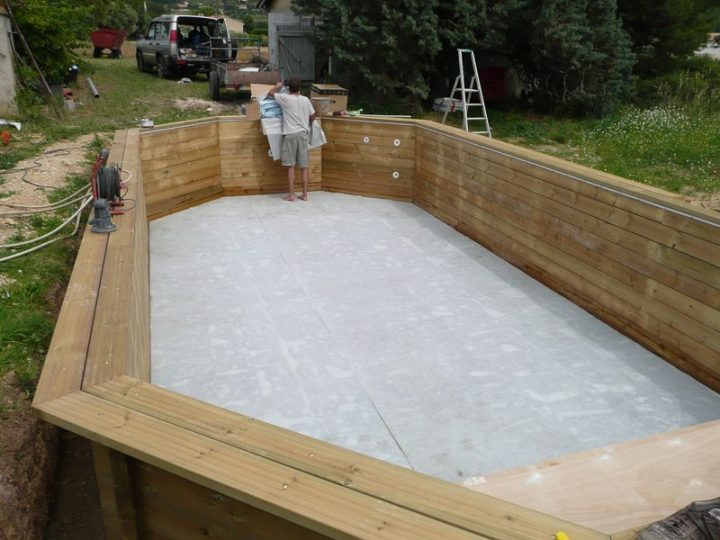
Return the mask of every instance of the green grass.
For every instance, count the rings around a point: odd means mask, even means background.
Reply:
[[[2,171],[12,168],[18,161],[40,154],[47,145],[63,140],[72,140],[81,135],[97,134],[88,147],[86,173],[67,178],[66,186],[49,195],[51,201],[58,201],[88,183],[90,169],[100,149],[111,141],[112,134],[118,129],[137,126],[140,118],[152,118],[157,124],[211,115],[205,108],[182,111],[174,105],[174,99],[193,98],[209,99],[208,84],[205,75],[195,77],[192,84],[178,84],[177,80],[160,80],[154,74],[137,72],[133,57],[115,60],[105,58],[89,60],[93,70],[90,76],[100,92],[100,98],[96,99],[89,93],[84,73],[72,90],[77,100],[77,109],[72,112],[65,112],[63,120],[58,120],[48,105],[34,97],[25,96],[20,100],[22,109],[19,117],[23,123],[22,131],[14,133],[9,147],[0,147],[0,186],[3,182]],[[17,259],[0,263],[0,376],[14,370],[19,386],[29,398],[32,394],[53,332],[56,318],[79,245],[78,235],[56,242],[45,248]],[[74,209],[69,208],[54,214],[36,215],[25,219],[26,232],[22,235],[19,228],[11,242],[41,235],[59,225]],[[247,96],[229,94],[224,100],[229,103]],[[2,249],[0,257],[13,253],[13,249]],[[69,223],[63,233],[71,233],[73,225]]]
[[[720,192],[720,113],[711,108],[693,105],[685,107],[663,105],[645,109],[629,107],[608,118],[600,119],[561,118],[489,108],[488,112],[494,137],[605,171],[623,177],[671,191],[688,194]],[[450,124],[460,126],[461,113],[448,116]],[[427,117],[440,121],[443,115],[433,112]]]

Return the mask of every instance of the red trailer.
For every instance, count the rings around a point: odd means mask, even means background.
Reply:
[[[91,33],[91,40],[94,48],[93,53],[93,57],[97,58],[101,56],[107,48],[110,50],[109,56],[112,58],[119,58],[122,56],[121,47],[127,35],[127,31],[123,30],[106,28],[101,28]]]

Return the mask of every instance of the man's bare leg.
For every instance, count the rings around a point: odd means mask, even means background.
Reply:
[[[302,173],[303,194],[300,198],[304,201],[308,201],[308,191],[309,173],[308,168],[303,168],[301,169]]]
[[[284,199],[288,201],[296,201],[295,191],[294,193],[295,185],[295,167],[291,165],[288,169],[288,185],[289,183],[288,195]]]

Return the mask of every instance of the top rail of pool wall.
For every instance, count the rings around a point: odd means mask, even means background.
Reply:
[[[230,538],[240,529],[261,538],[433,538],[550,539],[560,529],[573,539],[632,538],[637,529],[696,499],[717,496],[720,483],[720,421],[632,442],[632,453],[619,444],[614,472],[598,469],[592,454],[554,459],[546,474],[562,476],[565,493],[587,498],[587,508],[562,519],[562,498],[557,493],[558,512],[545,513],[430,477],[156,387],[150,383],[150,342],[148,221],[224,196],[283,192],[286,188],[286,170],[267,156],[267,145],[257,122],[238,117],[218,117],[159,126],[151,130],[127,129],[116,132],[108,161],[121,163],[135,207],[113,218],[118,230],[108,235],[85,232],[33,404],[39,417],[91,440],[107,537],[189,538],[203,531]],[[716,214],[688,205],[672,194],[505,143],[424,120],[323,118],[328,144],[311,152],[311,189],[393,199],[414,203],[550,287],[715,391],[720,391],[720,220]],[[619,510],[612,505],[618,491],[635,493],[637,504]],[[601,514],[617,514],[611,526],[581,524],[602,522]],[[520,493],[543,488],[523,485]]]

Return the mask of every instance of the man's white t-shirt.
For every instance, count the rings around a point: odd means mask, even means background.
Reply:
[[[310,100],[306,97],[299,94],[289,94],[275,93],[274,97],[281,106],[283,111],[283,135],[302,132],[310,132],[310,117],[314,112],[314,108]]]

